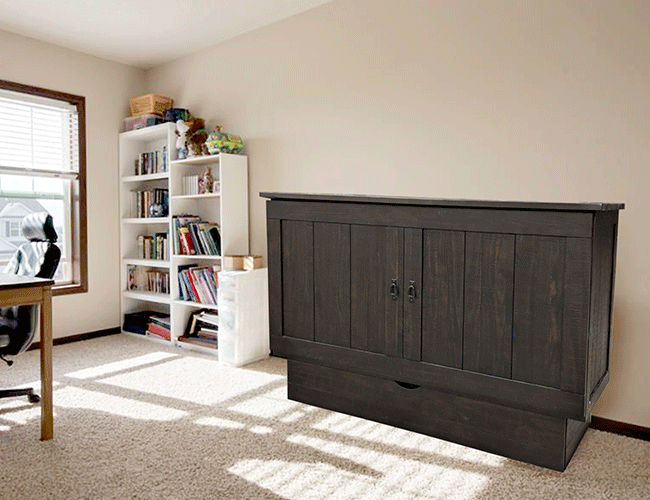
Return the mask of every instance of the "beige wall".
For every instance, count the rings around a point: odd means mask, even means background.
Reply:
[[[650,121],[649,8],[646,1],[566,1],[524,2],[517,0],[474,1],[339,0],[147,72],[148,87],[176,99],[177,104],[244,137],[250,164],[251,251],[265,254],[265,211],[258,191],[357,193],[433,197],[555,201],[597,201],[626,203],[620,222],[611,382],[596,407],[595,415],[650,427],[650,273],[647,257],[650,253],[649,210]]]
[[[144,89],[144,71],[104,60],[52,45],[0,31],[0,79],[85,96],[86,100],[88,257],[89,293],[54,297],[53,302],[53,332],[55,338],[120,326],[119,275],[119,248],[117,155],[118,133],[122,130],[124,117],[128,115],[128,99]]]

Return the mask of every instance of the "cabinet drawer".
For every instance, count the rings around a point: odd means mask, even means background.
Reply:
[[[556,418],[433,390],[378,377],[374,377],[288,359],[288,393],[290,399],[398,427],[556,470],[564,470],[574,450],[573,445],[587,428],[588,423],[576,422],[566,419]]]

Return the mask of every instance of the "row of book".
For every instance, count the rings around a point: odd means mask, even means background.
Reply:
[[[220,189],[220,181],[218,180],[210,181],[205,179],[204,175],[193,174],[183,176],[182,181],[182,191],[183,195],[195,195],[211,193],[218,193]],[[211,182],[208,186],[205,182]]]
[[[171,331],[170,316],[169,315],[165,316],[151,316],[148,324],[147,333],[154,336],[160,337],[166,340],[171,340]]]
[[[143,266],[131,265],[127,265],[127,290],[147,291],[166,294],[170,293],[170,280],[169,271],[149,269]]]
[[[218,340],[219,318],[217,311],[205,310],[199,310],[190,315],[184,335],[178,338],[179,341],[216,349],[218,348]]]
[[[142,175],[166,172],[169,170],[169,160],[166,146],[163,146],[162,150],[149,151],[141,153],[135,161],[135,175]]]
[[[184,334],[177,339],[180,341],[216,349],[218,345],[219,316],[216,311],[202,309],[190,314]],[[138,311],[124,315],[123,330],[143,335],[153,335],[171,341],[171,327],[169,314],[156,311]]]
[[[171,339],[171,335],[170,314],[153,311],[137,311],[139,312],[128,313],[124,315],[123,330],[130,332],[144,335],[148,333],[169,340]]]
[[[178,265],[179,296],[181,300],[189,301],[206,304],[218,304],[218,281],[217,274],[220,270],[220,265],[210,266],[199,266],[196,264]]]
[[[217,256],[221,255],[221,239],[218,224],[206,221],[195,215],[184,214],[172,217],[172,229],[174,233],[174,251],[176,255],[208,255]]]
[[[169,196],[168,189],[164,188],[155,188],[151,190],[132,191],[132,209],[133,217],[139,218],[158,217],[162,217],[167,216],[169,209]]]
[[[168,236],[168,232],[161,232],[150,235],[139,235],[137,239],[137,258],[144,259],[165,260],[169,260]]]

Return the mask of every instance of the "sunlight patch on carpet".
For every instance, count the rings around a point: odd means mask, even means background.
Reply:
[[[87,379],[102,376],[152,363],[158,362],[164,359],[178,357],[178,355],[160,352],[156,352],[141,356],[96,366],[89,368],[80,370],[66,374],[65,376],[78,379]]]
[[[241,429],[245,428],[245,424],[225,419],[214,417],[206,417],[197,419],[195,423],[199,425],[208,426],[218,427],[228,429]]]
[[[140,420],[167,421],[177,420],[187,415],[187,412],[167,407],[116,396],[94,391],[71,387],[67,387],[54,392],[54,403],[55,407],[92,410],[109,414]]]
[[[194,357],[182,357],[148,367],[100,380],[98,382],[128,389],[203,405],[213,405],[242,395],[284,378],[279,375],[273,375],[220,365],[217,360]]]
[[[39,420],[41,416],[41,408],[40,404],[34,404],[28,403],[26,397],[8,399],[0,407],[1,412],[0,419],[20,425],[24,425],[33,420]]]
[[[273,433],[273,429],[269,427],[265,426],[256,425],[254,426],[253,426],[249,429],[251,433],[264,435],[265,434],[269,434]]]
[[[342,470],[331,464],[291,462],[282,460],[270,460],[252,459],[240,461],[230,468],[229,472],[285,498],[291,500],[308,500],[353,499],[360,498],[364,491],[372,490],[375,480],[364,475]]]
[[[288,438],[287,442],[308,447],[341,459],[348,460],[378,474],[374,479],[371,488],[358,496],[339,495],[336,490],[331,493],[333,498],[355,498],[366,499],[399,497],[407,499],[412,498],[436,500],[468,500],[476,498],[485,486],[488,480],[487,476],[471,471],[464,467],[453,467],[447,462],[439,463],[425,454],[421,459],[415,453],[410,457],[399,452],[392,453],[381,450],[381,445],[376,448],[354,446],[340,442],[304,435],[293,435]]]
[[[304,435],[293,435],[286,440],[290,443],[306,447],[304,462],[294,461],[253,459],[241,460],[228,469],[231,473],[270,491],[281,497],[292,500],[374,500],[378,499],[471,500],[478,498],[488,482],[488,477],[463,468],[455,468],[425,460],[418,460],[366,447],[351,446],[337,441],[330,441]],[[310,450],[327,455],[315,462]]]
[[[397,446],[404,449],[417,450],[426,453],[432,453],[449,458],[492,466],[501,466],[506,458],[485,452],[402,429],[339,413],[331,413],[325,418],[312,426],[312,428],[392,446]]]
[[[298,408],[300,403],[287,400],[283,400],[269,399],[265,397],[253,397],[228,408],[229,410],[248,415],[267,419],[276,418],[286,413],[288,413]]]

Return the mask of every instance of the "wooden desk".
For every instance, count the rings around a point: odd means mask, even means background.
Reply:
[[[40,305],[40,348],[41,394],[41,440],[48,440],[53,438],[53,415],[52,382],[52,287],[54,280],[24,276],[0,274],[0,306],[14,306],[34,304]]]

